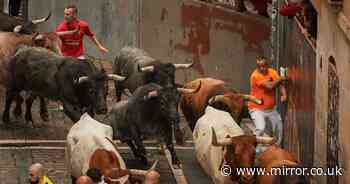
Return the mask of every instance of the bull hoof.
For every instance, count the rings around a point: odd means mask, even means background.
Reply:
[[[46,122],[49,121],[49,116],[48,112],[45,112],[40,114],[42,120]]]
[[[4,123],[4,124],[8,124],[10,120],[9,115],[6,115],[4,114],[2,119]]]

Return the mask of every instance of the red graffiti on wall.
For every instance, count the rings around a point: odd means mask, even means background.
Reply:
[[[245,49],[247,51],[257,52],[262,54],[264,49],[262,45],[262,42],[269,39],[270,31],[270,27],[266,20],[263,18],[252,15],[246,15],[233,12],[220,8],[210,7],[204,4],[187,4],[183,3],[181,9],[181,22],[184,29],[184,42],[175,44],[175,48],[193,54],[193,60],[195,63],[194,67],[200,74],[204,74],[204,70],[200,62],[200,57],[204,55],[208,55],[210,51],[210,38],[215,39],[215,35],[210,35],[210,31],[223,30],[233,33],[237,33],[241,35],[243,40],[247,43]]]

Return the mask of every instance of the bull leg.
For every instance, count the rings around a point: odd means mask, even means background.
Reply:
[[[145,165],[149,164],[148,163],[148,161],[146,157],[146,151],[143,144],[142,140],[141,140],[139,136],[135,141],[136,147],[137,145],[137,150],[138,156],[141,162]]]
[[[6,95],[5,106],[3,114],[3,122],[7,124],[8,122],[9,124],[10,117],[9,113],[11,106],[11,104],[13,99],[16,95],[17,94],[9,90],[6,90]]]
[[[123,82],[119,81],[115,81],[116,98],[116,99],[118,103],[121,99],[122,93],[124,89]]]
[[[14,110],[13,113],[17,118],[21,116],[22,112],[22,105],[23,101],[24,101],[22,96],[18,94],[15,98],[16,98],[16,105]]]
[[[175,152],[174,146],[172,140],[171,132],[168,132],[170,133],[166,135],[165,139],[166,145],[171,155],[172,159],[172,164],[175,165],[179,166],[179,168],[181,163],[177,157],[176,153]]]
[[[49,116],[47,108],[45,99],[43,97],[39,97],[40,101],[40,115],[43,121],[49,121]]]
[[[26,99],[26,108],[25,119],[27,122],[31,122],[33,123],[31,108],[34,101],[36,97],[37,96],[31,95]]]

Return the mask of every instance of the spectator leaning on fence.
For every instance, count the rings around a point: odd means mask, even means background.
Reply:
[[[74,5],[68,5],[64,10],[64,19],[58,26],[55,31],[59,36],[62,40],[61,51],[64,56],[69,56],[76,57],[80,59],[85,59],[84,52],[84,46],[83,41],[84,35],[87,35],[90,39],[98,48],[101,52],[106,53],[109,51],[99,42],[94,34],[90,29],[88,23],[84,21],[77,18],[78,8]],[[71,34],[67,34],[67,31],[72,31]]]
[[[39,163],[35,163],[29,167],[29,179],[31,184],[54,184],[48,177],[44,175],[43,170],[44,170],[43,166]]]
[[[257,59],[257,67],[251,75],[250,78],[250,83],[251,95],[254,96],[263,101],[263,104],[259,105],[254,103],[248,103],[249,112],[253,121],[256,127],[255,132],[256,136],[262,136],[265,132],[266,123],[265,119],[268,118],[272,124],[275,135],[273,136],[277,138],[276,144],[281,145],[282,141],[282,137],[283,129],[282,120],[280,114],[276,111],[275,96],[275,89],[280,87],[281,95],[281,102],[285,102],[287,100],[287,96],[285,86],[281,85],[282,81],[286,80],[286,77],[280,77],[277,72],[277,71],[269,67],[268,60],[262,56]],[[257,153],[261,152],[262,147],[258,146],[257,149]]]

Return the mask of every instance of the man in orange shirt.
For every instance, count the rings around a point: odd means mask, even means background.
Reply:
[[[265,131],[266,123],[265,119],[267,118],[271,121],[273,130],[277,139],[276,144],[281,145],[282,141],[282,137],[283,129],[281,115],[277,112],[276,107],[275,98],[276,88],[280,87],[281,97],[281,101],[284,102],[287,100],[286,90],[284,86],[280,84],[287,78],[278,76],[277,71],[269,67],[267,59],[263,57],[259,57],[257,60],[257,67],[251,75],[250,80],[251,95],[263,101],[264,102],[260,105],[253,103],[248,103],[249,112],[253,120],[256,127],[255,132],[256,136],[262,136]],[[257,152],[261,152],[261,148],[257,147]]]

